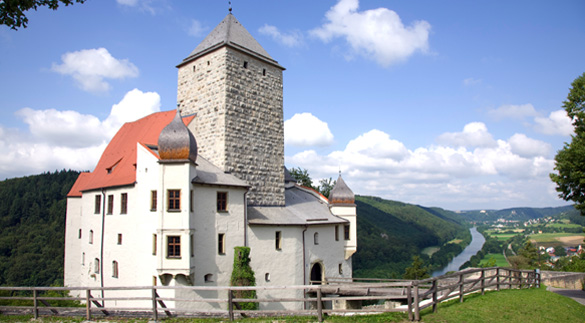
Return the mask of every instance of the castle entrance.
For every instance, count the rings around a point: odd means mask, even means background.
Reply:
[[[321,264],[319,263],[314,263],[311,269],[310,278],[310,283],[316,285],[320,285],[322,280],[322,275],[323,269]]]

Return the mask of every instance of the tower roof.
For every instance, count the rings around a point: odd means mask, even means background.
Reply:
[[[329,197],[329,204],[351,204],[355,203],[355,195],[347,185],[342,178],[340,173],[335,185],[331,191]]]
[[[241,24],[234,16],[230,13],[214,28],[196,48],[192,51],[190,55],[181,62],[178,67],[192,60],[223,46],[229,46],[245,52],[267,62],[282,68],[276,60],[272,59],[266,51]]]
[[[191,160],[192,162],[196,162],[197,156],[197,143],[192,133],[183,122],[179,111],[177,110],[173,119],[160,133],[158,140],[158,149],[161,160]]]

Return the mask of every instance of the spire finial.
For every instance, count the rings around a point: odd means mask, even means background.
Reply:
[[[229,5],[229,12],[231,15],[232,11],[231,1],[228,1]]]

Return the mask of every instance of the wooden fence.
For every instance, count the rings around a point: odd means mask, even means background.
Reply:
[[[321,323],[324,315],[341,315],[353,313],[407,312],[410,320],[420,320],[420,311],[431,306],[435,312],[439,303],[448,299],[458,298],[463,303],[464,296],[471,293],[505,289],[538,287],[540,283],[540,274],[536,271],[524,271],[495,267],[468,270],[438,277],[421,280],[341,279],[330,278],[312,285],[292,286],[223,287],[185,286],[103,287],[0,287],[0,315],[32,313],[36,319],[40,315],[85,316],[88,320],[95,316],[150,316],[156,321],[162,315],[169,316],[226,317],[233,321],[235,317],[257,316],[308,315],[316,316]],[[190,298],[160,297],[168,289],[173,290],[213,291],[226,297],[196,299]],[[259,309],[255,310],[242,310],[240,303],[259,303],[261,309],[272,303],[296,303],[298,309],[280,310]],[[197,310],[166,306],[174,302],[190,303],[195,302],[219,304],[224,309],[216,310]],[[255,299],[235,298],[235,291],[248,290],[262,291],[262,295]],[[293,291],[297,289],[302,297],[269,297],[271,292]],[[113,301],[126,301],[149,306],[109,307],[103,305]],[[80,307],[67,307],[50,305],[61,301],[77,301]],[[123,291],[133,297],[101,296],[107,291]],[[70,291],[80,295],[79,297],[66,297],[46,294],[52,291],[53,293]],[[362,306],[363,302],[376,303],[376,305]]]

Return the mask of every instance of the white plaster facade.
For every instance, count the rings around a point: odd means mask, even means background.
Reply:
[[[179,70],[179,101],[185,111],[187,102],[205,102],[195,116],[180,117],[173,111],[156,113],[134,122],[125,124],[109,144],[93,172],[81,174],[68,196],[65,245],[65,286],[148,286],[153,284],[175,286],[229,286],[233,263],[235,246],[248,246],[251,250],[251,266],[255,273],[257,286],[279,286],[304,285],[330,277],[352,277],[352,255],[356,250],[356,211],[351,191],[344,186],[350,195],[350,203],[332,203],[315,191],[297,185],[286,178],[283,162],[284,148],[282,113],[282,68],[273,60],[266,62],[262,57],[228,44],[205,52]],[[239,95],[211,81],[200,91],[213,94],[200,96],[191,86],[181,87],[181,83],[195,84],[184,74],[189,70],[192,77],[201,78],[192,68],[204,74],[208,66],[215,71],[228,67],[217,60],[218,55],[225,61],[249,61],[248,69],[267,67],[265,73],[276,77],[276,82],[261,78],[251,91],[249,87]],[[160,141],[164,133],[173,123],[190,130],[198,141],[205,136],[199,156],[197,146],[178,147],[188,151],[189,158],[162,157]],[[222,293],[179,290],[160,290],[161,296],[181,298],[226,298]],[[186,309],[211,310],[221,308],[217,303],[178,303],[168,302],[168,306]],[[278,293],[259,292],[257,297],[302,297],[302,291],[282,291]],[[292,309],[302,307],[301,303],[260,303],[261,308]],[[249,72],[230,75],[231,81],[242,85],[248,81],[237,77],[250,78]],[[107,306],[152,306],[147,300],[143,304],[114,301]],[[246,133],[247,147],[233,144],[242,132]],[[135,291],[123,292],[105,291],[110,296],[138,295]],[[225,201],[225,209],[219,206],[221,201]],[[226,113],[231,118],[221,118]]]

